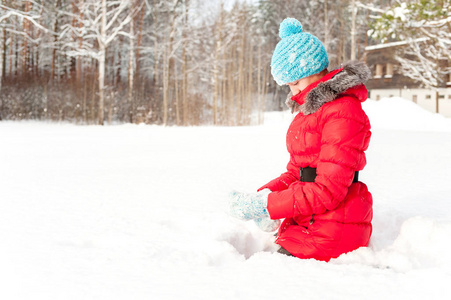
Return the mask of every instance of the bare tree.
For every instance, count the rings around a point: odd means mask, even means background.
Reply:
[[[359,58],[366,34],[368,20],[362,12],[364,7],[376,11],[390,0],[378,0],[374,6],[365,1],[339,0],[335,1],[323,0],[304,1],[288,0],[262,0],[258,2],[237,1],[232,6],[203,0],[196,1],[182,0],[0,0],[0,114],[2,119],[19,119],[32,118],[103,124],[106,110],[108,121],[178,125],[214,124],[219,125],[247,125],[254,121],[262,123],[264,109],[282,109],[288,89],[276,85],[270,75],[270,63],[272,51],[279,40],[278,29],[280,22],[287,17],[296,17],[302,22],[304,30],[324,39],[332,67],[351,57]],[[436,38],[446,47],[448,38],[440,36]],[[436,32],[428,31],[431,41]]]
[[[372,25],[372,35],[384,42],[397,41],[405,47],[399,47],[395,59],[400,63],[400,67],[399,71],[404,75],[422,83],[426,87],[437,89],[446,84],[447,77],[451,72],[451,17],[449,16],[450,6],[449,1],[438,0],[425,2],[419,0],[398,2],[380,14]],[[436,99],[438,111],[438,91]]]
[[[71,26],[71,24],[65,24],[63,32],[60,35],[69,38],[64,47],[70,49],[67,53],[70,56],[88,56],[94,59],[98,62],[98,87],[99,91],[98,112],[98,125],[104,125],[104,119],[105,87],[106,54],[108,47],[119,35],[131,36],[122,29],[132,20],[131,13],[129,5],[131,1],[123,0],[114,1],[107,4],[107,0],[96,1],[94,0],[86,0],[80,3],[79,9],[82,14],[84,19],[79,21],[85,24],[80,33],[79,28]],[[80,49],[80,39],[72,40],[70,33],[75,31],[78,36],[82,36],[82,46]]]

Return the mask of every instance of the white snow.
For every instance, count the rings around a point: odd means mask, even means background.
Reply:
[[[393,9],[394,18],[400,18],[402,22],[405,22],[407,19],[406,14],[410,13],[410,11],[411,10],[407,9],[407,4],[405,3],[401,3],[401,5]]]
[[[397,97],[393,97],[389,98],[384,98],[379,101],[364,101],[363,106],[370,120],[372,127],[378,129],[392,129],[412,131],[431,132],[451,132],[451,119],[428,111],[411,101]]]
[[[272,234],[260,231],[253,223],[236,220],[227,215],[227,195],[231,189],[251,192],[284,171],[288,158],[285,146],[285,133],[292,116],[288,113],[267,113],[265,126],[245,127],[198,127],[186,128],[126,125],[100,127],[32,122],[0,122],[0,196],[0,267],[0,299],[366,299],[444,299],[450,297],[451,260],[451,120],[428,112],[406,100],[392,98],[376,101],[369,100],[363,104],[373,126],[373,137],[367,154],[368,164],[359,178],[368,185],[374,199],[374,227],[370,247],[359,249],[326,263],[313,260],[302,260],[273,253]]]
[[[379,44],[365,47],[365,50],[368,51],[381,49],[385,48],[389,48],[398,46],[405,45],[412,43],[417,43],[429,40],[429,38],[427,37],[421,37],[423,38],[414,39],[410,39],[402,41]]]

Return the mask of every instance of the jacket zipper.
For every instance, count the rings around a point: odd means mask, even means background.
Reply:
[[[311,226],[314,222],[314,215],[313,213],[310,221],[309,223]]]

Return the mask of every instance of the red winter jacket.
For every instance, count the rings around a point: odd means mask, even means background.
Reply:
[[[357,62],[346,64],[343,68],[331,72],[290,99],[300,105],[298,113],[289,127],[286,142],[290,157],[286,172],[259,189],[269,188],[273,192],[269,194],[267,209],[272,219],[286,218],[280,227],[276,242],[296,257],[303,258],[312,258],[325,261],[368,244],[372,230],[372,197],[365,184],[359,181],[353,184],[354,172],[363,169],[366,164],[366,158],[364,152],[368,147],[371,135],[368,117],[362,109],[361,103],[367,99],[368,93],[363,83],[372,75],[365,64]],[[318,168],[315,182],[300,182],[300,167]]]

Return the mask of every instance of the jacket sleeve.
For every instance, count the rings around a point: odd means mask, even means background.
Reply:
[[[290,161],[288,164],[287,169],[288,171],[282,174],[278,177],[272,180],[263,186],[256,191],[260,191],[266,188],[270,189],[272,192],[285,190],[294,182],[300,179],[295,176],[294,176],[291,170],[294,169],[293,159],[294,158],[290,157]]]
[[[355,170],[363,169],[366,159],[363,151],[367,149],[371,133],[368,120],[359,102],[348,100],[324,107],[320,121],[322,128],[321,145],[317,167],[317,176],[314,182],[305,182],[297,181],[292,183],[286,190],[269,194],[267,208],[272,219],[285,218],[301,215],[321,214],[328,210],[333,210],[343,201],[353,180]]]

